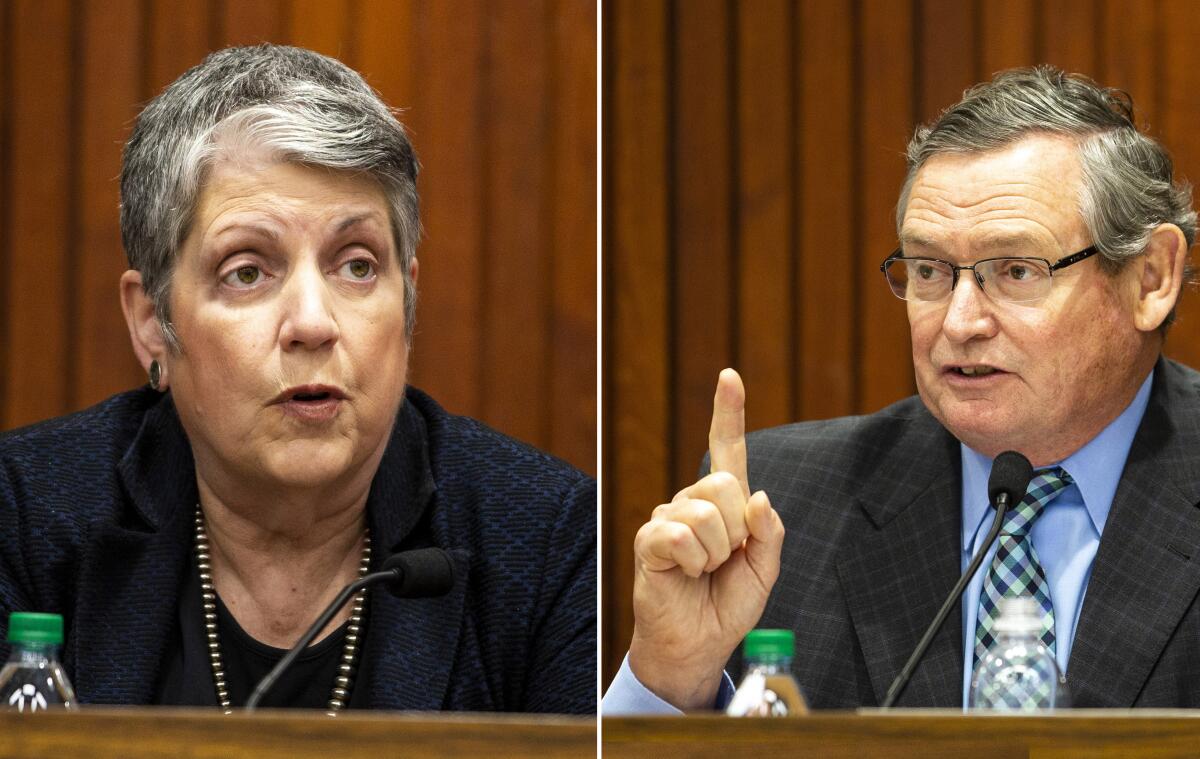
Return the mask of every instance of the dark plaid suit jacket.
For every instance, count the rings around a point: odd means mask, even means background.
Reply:
[[[454,588],[440,599],[404,600],[377,586],[370,591],[365,641],[355,688],[365,688],[367,706],[383,709],[564,712],[595,713],[596,482],[569,466],[470,419],[449,414],[421,391],[409,388],[366,504],[376,568],[393,551],[432,545],[449,550],[457,566]],[[81,702],[146,705],[154,700],[161,665],[177,619],[178,595],[192,559],[192,522],[197,495],[192,453],[169,396],[144,389],[118,395],[91,409],[0,436],[0,632],[6,628],[9,610],[61,612],[67,627],[64,662]]]
[[[961,470],[959,445],[915,397],[871,415],[799,424],[758,432],[749,437],[750,486],[766,490],[787,527],[782,570],[759,626],[794,629],[797,637],[796,674],[815,708],[844,708],[877,705],[960,574]],[[1164,359],[1157,364],[1149,405],[1134,440],[1091,572],[1066,674],[1075,707],[1200,707],[1200,383],[1199,373]],[[929,649],[898,706],[962,707],[963,645],[961,602]]]

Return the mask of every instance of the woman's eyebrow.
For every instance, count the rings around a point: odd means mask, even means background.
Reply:
[[[279,236],[278,230],[271,225],[265,224],[255,221],[234,219],[225,224],[221,225],[214,233],[215,238],[233,232],[252,232],[272,240],[278,240]]]
[[[374,212],[368,212],[359,214],[346,218],[339,222],[336,228],[336,232],[341,233],[357,225],[368,222],[376,222],[380,221],[379,215]]]

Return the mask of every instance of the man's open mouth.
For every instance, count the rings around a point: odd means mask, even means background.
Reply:
[[[994,367],[986,366],[958,366],[950,368],[950,371],[961,376],[973,377],[990,375],[999,371]]]

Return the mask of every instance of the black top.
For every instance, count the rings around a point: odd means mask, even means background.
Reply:
[[[453,589],[438,599],[400,599],[379,586],[368,591],[368,622],[353,696],[375,709],[596,713],[596,482],[569,466],[468,418],[450,415],[422,392],[409,386],[365,503],[375,568],[395,552],[432,545],[448,551],[456,569]],[[211,675],[201,666],[193,679],[164,672],[182,660],[204,660],[201,616],[181,617],[183,604],[199,605],[199,592],[185,585],[194,567],[195,461],[170,395],[143,389],[119,395],[87,411],[0,435],[0,661],[9,653],[2,639],[9,611],[34,610],[64,614],[63,664],[82,704],[150,704],[160,700],[175,677],[211,700]],[[221,638],[229,661],[236,632]],[[332,680],[316,678],[323,702]],[[196,646],[183,646],[184,634],[198,636]]]
[[[180,591],[179,612],[175,630],[170,640],[155,701],[162,705],[216,706],[217,702],[203,619],[201,589],[194,559]],[[290,707],[323,709],[327,707],[342,654],[347,622],[307,649],[275,683],[259,705],[264,708]],[[243,706],[257,685],[285,654],[286,650],[269,646],[255,639],[243,630],[217,595],[218,633],[231,707],[238,708]],[[354,687],[353,680],[348,708],[364,708],[364,689]],[[360,640],[365,638],[365,615]],[[359,665],[363,663],[360,648]]]

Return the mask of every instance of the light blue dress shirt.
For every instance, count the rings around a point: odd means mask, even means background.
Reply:
[[[1031,530],[1031,538],[1048,581],[1055,614],[1056,660],[1065,674],[1090,571],[1132,442],[1147,405],[1154,372],[1150,373],[1126,410],[1080,450],[1055,465],[1064,468],[1075,481],[1048,504]],[[992,515],[987,496],[987,484],[993,461],[962,444],[962,548],[961,565],[964,572],[990,525]],[[627,657],[602,699],[602,713],[611,716],[622,714],[677,714],[681,712],[644,687],[630,670]],[[996,548],[994,544],[964,592],[963,615],[963,647],[964,651],[963,706],[968,703],[979,596]],[[734,685],[726,673],[717,698],[716,708],[724,708],[733,694]]]
[[[1047,505],[1031,529],[1031,541],[1047,578],[1055,620],[1055,656],[1060,669],[1069,676],[1067,665],[1092,566],[1129,451],[1147,405],[1154,372],[1150,373],[1127,408],[1109,425],[1078,451],[1053,466],[1061,466],[1075,481]],[[994,517],[986,491],[993,461],[962,444],[962,507],[961,566],[964,572],[986,534]],[[964,653],[963,704],[968,704],[980,594],[999,541],[995,542],[965,590],[963,608]]]

